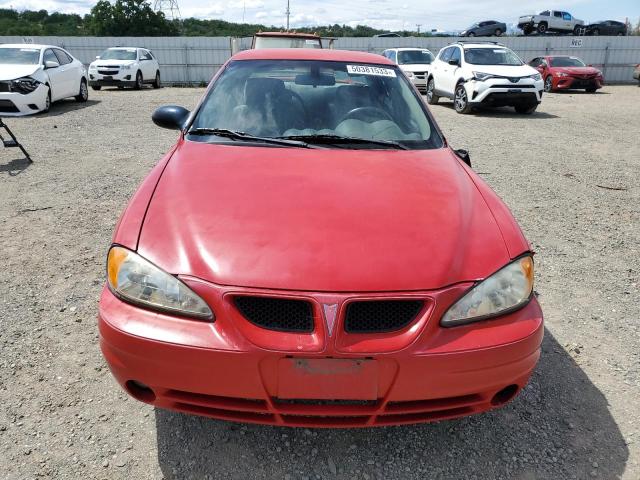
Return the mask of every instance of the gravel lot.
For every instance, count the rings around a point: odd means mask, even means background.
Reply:
[[[29,166],[15,150],[0,150],[0,349],[0,476],[9,479],[53,478],[58,479],[234,478],[339,479],[449,478],[532,479],[640,479],[640,335],[639,318],[640,226],[639,149],[640,87],[613,85],[594,95],[578,93],[546,95],[540,109],[532,116],[518,116],[507,110],[464,116],[455,114],[449,101],[431,108],[452,145],[470,150],[474,166],[510,206],[537,252],[537,286],[547,323],[542,359],[530,384],[514,402],[498,411],[470,418],[427,425],[360,430],[313,430],[239,425],[155,410],[130,398],[117,387],[100,355],[95,318],[98,296],[103,280],[105,255],[116,220],[140,181],[176,138],[175,133],[155,127],[149,117],[155,107],[169,102],[193,107],[202,89],[175,89],[91,92],[91,101],[83,105],[68,100],[54,106],[48,115],[7,120],[36,160]]]

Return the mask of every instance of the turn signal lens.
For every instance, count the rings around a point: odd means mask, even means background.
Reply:
[[[441,321],[442,326],[453,326],[481,320],[505,314],[522,307],[528,303],[533,292],[534,272],[534,264],[531,256],[527,255],[517,259],[472,288],[446,312]]]
[[[107,272],[108,284],[111,291],[122,300],[144,307],[155,310],[203,319],[213,319],[213,313],[205,301],[194,292],[185,284],[177,278],[162,270],[131,250],[118,246],[113,246],[108,253],[107,266]]]

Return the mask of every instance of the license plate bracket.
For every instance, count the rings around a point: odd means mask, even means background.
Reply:
[[[378,396],[378,365],[376,361],[371,359],[321,359],[285,358],[278,361],[278,386],[277,397],[281,399],[356,400],[376,400]]]

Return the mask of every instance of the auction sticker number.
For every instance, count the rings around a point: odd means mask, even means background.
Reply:
[[[396,77],[396,72],[392,69],[390,69],[372,66],[362,65],[347,65],[347,72],[351,74],[362,75],[368,75],[388,77]]]

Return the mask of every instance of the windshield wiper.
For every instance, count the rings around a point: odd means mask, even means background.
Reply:
[[[335,144],[369,144],[380,145],[390,147],[397,149],[407,150],[408,147],[398,142],[392,141],[351,137],[329,134],[313,134],[309,135],[295,135],[280,137],[276,137],[285,140],[299,140],[308,143]]]
[[[204,128],[200,127],[189,130],[186,134],[201,136],[213,135],[230,139],[235,140],[264,143],[277,145],[288,146],[303,148],[318,148],[302,141],[288,140],[277,137],[266,137],[254,136],[243,132],[217,128]]]

